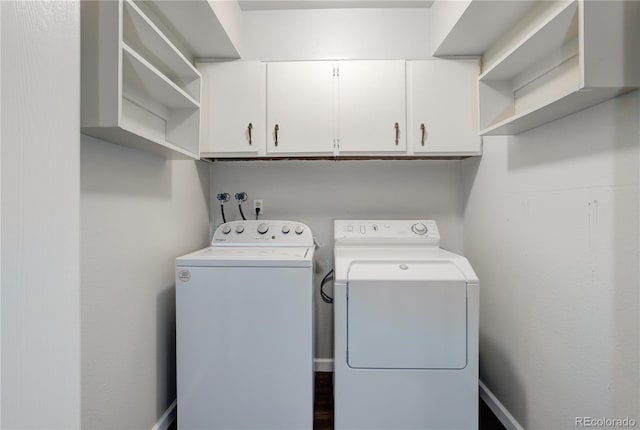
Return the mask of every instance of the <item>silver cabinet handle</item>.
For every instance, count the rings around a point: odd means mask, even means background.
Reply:
[[[247,128],[248,132],[249,141],[249,145],[252,145],[252,127],[253,129],[252,123],[249,123]]]
[[[277,124],[276,123],[274,129],[275,143],[276,148],[278,145],[278,139],[279,125]]]
[[[394,126],[395,128],[395,145],[397,146],[399,143],[399,124],[396,122]]]
[[[421,146],[424,146],[425,144],[425,140],[426,128],[423,122],[420,126],[421,132]]]

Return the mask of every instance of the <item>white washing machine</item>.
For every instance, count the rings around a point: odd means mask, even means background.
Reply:
[[[334,224],[335,287],[334,292],[335,367],[334,382],[335,430],[377,429],[381,430],[418,429],[478,429],[478,339],[479,281],[467,259],[439,248],[440,236],[435,222],[424,220],[336,220]]]
[[[311,230],[303,223],[288,221],[233,221],[217,227],[210,247],[176,259],[177,410],[178,429],[309,429],[313,427],[313,269],[314,245]]]

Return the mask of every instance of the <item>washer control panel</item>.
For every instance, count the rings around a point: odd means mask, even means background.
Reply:
[[[334,220],[334,238],[335,242],[350,242],[363,243],[377,242],[392,243],[396,242],[401,243],[439,244],[440,236],[435,220],[426,220],[419,219],[415,220]]]
[[[273,246],[314,246],[313,237],[310,228],[305,224],[295,221],[271,220],[245,220],[241,221],[233,221],[222,224],[215,231],[212,241],[212,245],[218,245],[227,244],[236,246],[240,246],[244,244],[250,245],[263,244]]]

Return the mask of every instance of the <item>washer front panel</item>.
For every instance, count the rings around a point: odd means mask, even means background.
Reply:
[[[289,268],[263,267],[256,268],[236,267],[192,267],[177,265],[176,270],[176,299],[177,387],[181,429],[208,429],[212,430],[247,429],[312,430],[313,424],[313,276],[311,267]]]

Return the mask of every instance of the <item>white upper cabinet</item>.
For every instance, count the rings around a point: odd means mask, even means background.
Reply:
[[[405,61],[309,61],[305,62],[274,62],[267,65],[267,153],[319,155],[346,153],[393,153],[406,151]]]
[[[407,61],[408,132],[409,150],[418,155],[481,155],[481,138],[478,133],[477,102],[477,78],[479,70],[479,61],[475,59],[459,59],[453,60],[436,59],[432,60]]]
[[[199,63],[198,68],[202,75],[203,83],[201,111],[201,157],[229,156],[265,155],[266,149],[266,64],[258,61],[230,61],[232,62]]]
[[[267,65],[267,152],[280,155],[301,153],[308,155],[316,154],[325,155],[334,151],[334,141],[336,137],[336,85],[335,78],[336,68],[334,62],[324,61],[310,61],[308,62],[272,62]]]
[[[340,152],[406,152],[406,144],[405,61],[340,61],[338,65],[339,105],[339,117],[338,148]]]

